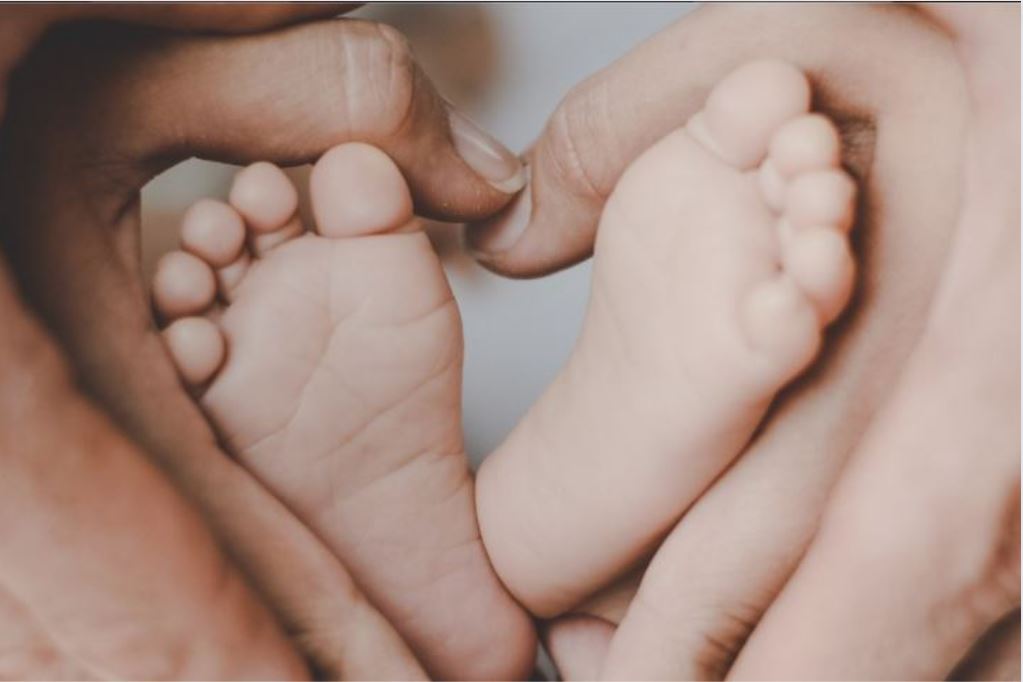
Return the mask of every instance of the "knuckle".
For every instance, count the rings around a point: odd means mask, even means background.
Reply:
[[[713,618],[700,632],[698,642],[693,651],[691,664],[700,679],[724,679],[746,641],[756,625],[762,612],[758,609],[733,606],[729,609],[721,609],[716,611]]]
[[[591,79],[573,88],[551,116],[545,134],[545,144],[542,150],[546,163],[566,190],[588,199],[605,199],[618,179],[611,174],[617,149],[615,131],[608,118],[608,94],[605,86]]]

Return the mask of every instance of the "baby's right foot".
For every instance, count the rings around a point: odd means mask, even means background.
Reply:
[[[745,65],[719,83],[688,125],[659,141],[628,168],[609,200],[598,231],[591,298],[584,328],[570,361],[552,386],[498,450],[485,461],[478,478],[477,505],[485,546],[505,585],[536,615],[553,616],[569,609],[648,552],[746,444],[778,390],[804,369],[817,353],[822,329],[841,312],[851,292],[854,267],[845,234],[853,222],[854,183],[839,167],[839,138],[830,120],[809,112],[810,90],[805,76],[787,63],[766,61]]]

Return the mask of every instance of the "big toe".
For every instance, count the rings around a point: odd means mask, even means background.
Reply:
[[[409,225],[413,218],[413,201],[407,184],[400,170],[385,153],[373,146],[362,143],[348,143],[336,147],[324,154],[314,167],[310,179],[310,190],[312,206],[318,232],[327,237],[347,237],[374,234],[398,230]]]
[[[807,111],[810,105],[810,86],[804,74],[791,64],[778,60],[762,60],[748,63],[738,68],[720,82],[708,96],[703,111],[695,116],[690,129],[727,162],[741,169],[752,169],[764,158],[774,132],[787,121]]]

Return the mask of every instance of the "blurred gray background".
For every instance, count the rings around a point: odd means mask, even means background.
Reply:
[[[393,4],[364,7],[353,15],[391,24],[406,33],[420,62],[443,94],[513,150],[524,150],[541,131],[549,115],[571,87],[629,51],[634,46],[692,9],[692,3],[612,3],[608,4],[532,3],[483,4],[460,3],[415,5]],[[556,275],[533,281],[509,281],[486,272],[458,250],[460,227],[442,226],[430,231],[442,256],[463,316],[466,350],[464,381],[465,426],[468,449],[475,465],[492,450],[545,388],[569,354],[580,325],[588,294],[589,268],[588,262]],[[191,160],[156,178],[143,192],[145,264],[150,269],[158,256],[176,245],[177,223],[189,203],[203,196],[225,196],[234,167]],[[301,168],[294,175],[301,181]]]

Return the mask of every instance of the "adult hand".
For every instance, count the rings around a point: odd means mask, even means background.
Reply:
[[[1020,49],[1019,7],[925,7],[952,39],[967,86],[969,117],[962,164],[961,194],[953,244],[924,332],[888,401],[862,438],[828,508],[821,530],[800,566],[743,649],[730,674],[739,678],[809,677],[943,679],[989,629],[1003,640],[1014,633],[999,622],[1014,611],[1017,666],[1020,589],[1020,318],[1020,202],[1019,69],[1003,82],[1004,65],[1014,63]]]
[[[0,435],[8,460],[0,487],[6,522],[0,526],[4,617],[0,636],[36,657],[16,662],[15,676],[83,675],[204,678],[301,676],[304,668],[271,616],[246,585],[246,578],[314,667],[327,676],[409,678],[424,674],[395,633],[357,591],[341,564],[278,501],[220,451],[203,417],[181,388],[150,319],[138,258],[139,190],[154,174],[191,155],[230,161],[302,162],[347,139],[373,142],[393,157],[409,179],[420,213],[450,219],[474,219],[497,211],[521,182],[519,162],[443,102],[417,67],[401,37],[386,27],[355,21],[327,21],[255,36],[192,35],[106,25],[70,26],[52,31],[11,78],[0,162],[3,245],[24,295],[62,345],[75,367],[75,378],[7,286],[2,293],[3,424]],[[263,6],[252,8],[133,8],[130,19],[193,29],[261,28],[337,9]],[[167,480],[73,386],[75,380],[101,403],[171,480]],[[4,24],[12,36],[38,35],[50,19],[26,10]],[[128,18],[116,7],[72,10]],[[215,546],[218,540],[238,568],[229,564]]]
[[[699,107],[709,87],[737,65],[752,58],[777,57],[792,61],[811,75],[820,108],[838,122],[845,142],[847,165],[864,187],[856,238],[862,275],[854,308],[836,328],[826,352],[811,372],[783,395],[748,450],[691,508],[658,551],[637,592],[628,580],[548,626],[548,644],[563,674],[575,677],[656,678],[724,677],[752,631],[758,627],[736,675],[922,676],[946,674],[971,638],[1018,601],[1018,592],[1001,589],[999,568],[1014,569],[997,550],[1008,536],[1004,520],[1018,514],[1018,391],[1012,392],[1012,326],[983,328],[1000,343],[986,356],[973,352],[983,335],[968,342],[951,330],[967,325],[950,312],[938,331],[928,314],[940,285],[947,288],[946,259],[960,220],[964,139],[969,113],[963,72],[949,36],[909,6],[716,6],[700,9],[575,88],[552,116],[542,136],[526,155],[532,173],[529,188],[504,215],[470,229],[469,244],[484,265],[506,275],[536,277],[588,256],[604,200],[625,168],[649,144],[680,125]],[[920,613],[945,596],[960,600],[967,584],[985,597],[983,613],[951,609],[961,619],[952,632],[936,632]],[[998,397],[981,421],[953,422],[937,399],[969,394],[969,387]],[[983,277],[999,295],[993,307],[1003,315],[1019,308],[1004,303],[1012,273],[1000,262]],[[804,562],[835,483],[854,449],[857,462],[836,500],[828,522]],[[937,578],[917,591],[894,592],[910,583],[928,556]],[[880,526],[888,553],[865,566],[862,557]],[[982,441],[991,452],[983,467],[971,467],[966,453]],[[837,607],[811,620],[806,609],[829,601]],[[944,425],[918,438],[920,416]],[[945,375],[949,366],[964,368],[939,387],[925,382]],[[970,479],[968,503],[952,502]],[[797,625],[802,616],[819,627],[813,632]],[[924,485],[917,472],[940,468]],[[851,616],[854,604],[877,609]],[[820,646],[803,658],[808,638]],[[943,437],[940,458],[931,446]],[[772,606],[763,631],[757,625]],[[962,566],[993,568],[971,573]]]

